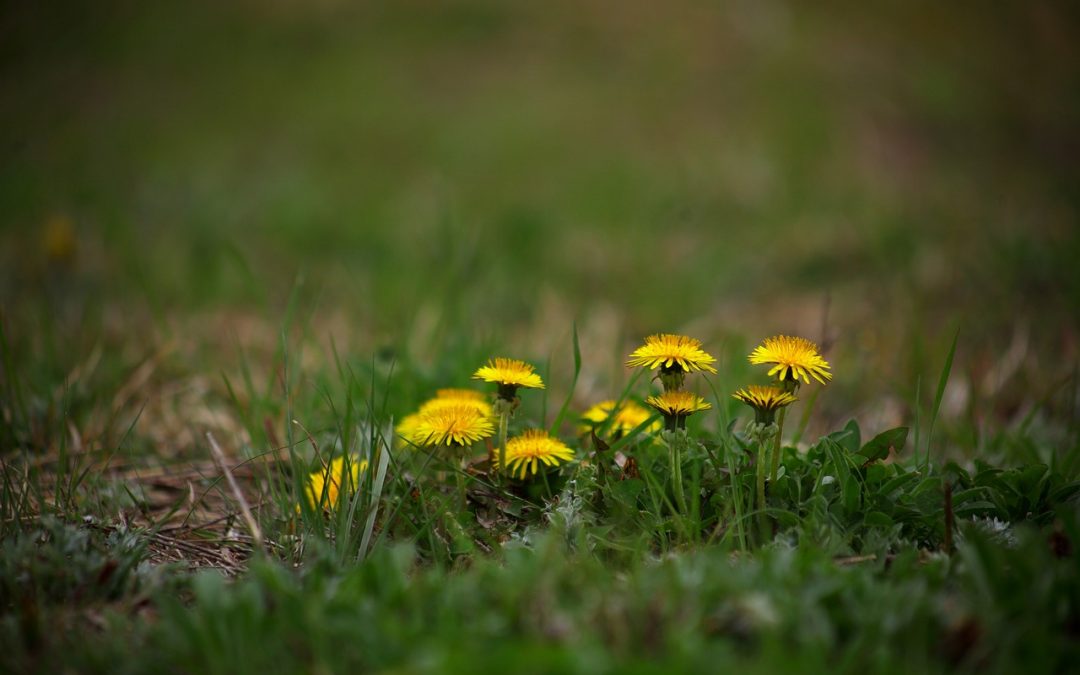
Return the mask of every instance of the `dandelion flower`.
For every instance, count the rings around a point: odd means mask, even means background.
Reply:
[[[753,364],[775,364],[768,372],[769,377],[775,376],[779,382],[792,382],[797,385],[800,377],[809,385],[811,376],[823,385],[832,378],[830,366],[818,352],[817,344],[803,338],[781,335],[768,338],[750,354],[749,361]]]
[[[459,388],[443,388],[437,390],[434,400],[478,401],[483,402],[487,402],[487,395],[483,392],[471,389]]]
[[[420,414],[435,410],[458,406],[472,407],[484,415],[489,417],[493,415],[493,410],[483,393],[464,389],[440,389],[435,397],[422,404],[419,409]]]
[[[478,379],[497,384],[499,398],[509,401],[513,400],[519,387],[544,389],[544,384],[532,365],[520,360],[499,357],[489,360],[488,364],[478,369],[473,375],[473,379]]]
[[[397,436],[411,443],[419,426],[421,418],[420,413],[414,413],[403,417],[396,427]]]
[[[412,443],[416,443],[415,438],[424,415],[437,410],[460,406],[473,407],[485,417],[493,417],[493,410],[484,393],[468,389],[446,388],[437,390],[436,395],[422,404],[417,412],[406,416],[398,423],[396,430],[398,437]]]
[[[509,440],[506,450],[506,465],[512,475],[516,474],[519,479],[524,479],[527,474],[534,475],[544,466],[556,466],[573,458],[573,450],[559,440],[548,435],[545,431],[535,429],[526,431],[521,435]],[[500,464],[496,458],[496,465]]]
[[[308,502],[312,509],[321,507],[324,511],[337,506],[340,497],[351,494],[358,486],[360,473],[366,470],[368,462],[355,456],[347,457],[343,455],[333,460],[329,465],[310,474],[305,487],[305,494]]]
[[[755,421],[762,424],[772,424],[776,411],[791,404],[797,400],[793,394],[775,386],[750,385],[735,392],[732,396],[755,409],[756,417]]]
[[[468,404],[458,404],[452,406],[442,407],[420,412],[408,440],[417,445],[428,446],[452,445],[467,446],[493,435],[495,431],[494,425],[489,415]]]
[[[718,372],[711,364],[715,362],[715,358],[702,350],[700,340],[686,336],[670,334],[658,334],[647,337],[643,345],[631,353],[626,363],[630,367],[643,366],[652,369],[680,370],[687,373],[697,371]]]
[[[586,433],[601,426],[610,418],[611,420],[609,427],[613,434],[619,436],[630,432],[646,421],[651,416],[649,411],[633,401],[626,400],[616,409],[616,401],[608,400],[597,404],[588,409],[582,416],[582,424],[578,426],[581,433]],[[655,433],[660,430],[660,423],[656,422],[646,428],[647,433]]]
[[[685,421],[688,416],[697,412],[711,409],[711,405],[699,396],[685,391],[667,391],[659,396],[650,396],[645,402],[663,414],[665,421],[665,428],[671,430],[679,428],[685,428]]]

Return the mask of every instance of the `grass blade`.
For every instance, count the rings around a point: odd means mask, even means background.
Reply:
[[[573,343],[574,371],[570,389],[553,423],[549,429],[549,434],[556,435],[566,415],[573,397],[581,368],[581,355],[576,321],[573,325]]]
[[[953,339],[942,371],[939,378],[926,436],[926,466],[930,465],[930,451],[933,431],[948,380],[950,375],[959,336],[959,325],[955,330]]]
[[[370,508],[358,552],[357,561],[363,560],[366,556],[378,511],[379,505],[389,463],[390,448],[381,434],[376,437],[378,445],[381,446],[378,453],[378,466],[372,487]]]

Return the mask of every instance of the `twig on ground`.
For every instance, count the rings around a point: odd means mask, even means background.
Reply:
[[[250,532],[256,548],[261,551],[263,547],[263,539],[261,531],[251,512],[246,500],[238,486],[229,468],[224,454],[210,431],[206,435],[209,442],[214,459],[225,476],[230,488],[239,504],[243,518]]]

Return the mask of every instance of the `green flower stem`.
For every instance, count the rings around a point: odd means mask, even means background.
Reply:
[[[455,471],[456,480],[460,498],[462,511],[468,509],[467,494],[465,479],[465,460],[464,458],[460,461],[457,471]]]
[[[676,505],[679,511],[679,515],[684,515],[688,512],[685,498],[681,462],[682,450],[686,437],[684,432],[677,431],[670,435],[669,450],[669,455],[674,488]]]
[[[775,486],[778,476],[778,472],[780,464],[782,439],[784,424],[786,418],[787,408],[782,408],[779,412],[778,428],[773,447],[773,452],[770,479],[770,484]]]
[[[768,529],[768,519],[765,512],[766,507],[765,488],[766,443],[765,439],[758,439],[758,451],[756,467],[756,485],[758,508],[758,518],[760,539],[760,543],[764,543],[767,537]]]
[[[498,433],[499,453],[499,471],[500,475],[506,474],[508,470],[506,463],[506,452],[509,410],[502,410],[499,415],[499,429]]]

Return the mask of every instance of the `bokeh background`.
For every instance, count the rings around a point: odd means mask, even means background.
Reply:
[[[0,24],[0,288],[8,356],[32,372],[23,379],[58,385],[96,353],[130,368],[102,378],[129,387],[132,369],[169,346],[169,363],[137,386],[197,373],[213,382],[242,353],[273,352],[290,306],[307,334],[361,355],[395,352],[434,370],[452,345],[466,342],[542,361],[556,353],[552,375],[565,374],[575,320],[587,363],[577,397],[585,404],[611,392],[625,377],[618,361],[645,333],[680,330],[699,336],[738,374],[741,355],[764,335],[791,331],[818,340],[837,367],[838,381],[821,403],[822,426],[855,414],[874,427],[911,420],[918,391],[927,405],[958,325],[957,361],[944,405],[958,449],[974,452],[986,430],[1039,420],[1050,427],[1075,424],[1080,242],[1080,9],[1067,2],[664,2],[281,2],[5,3]]]

